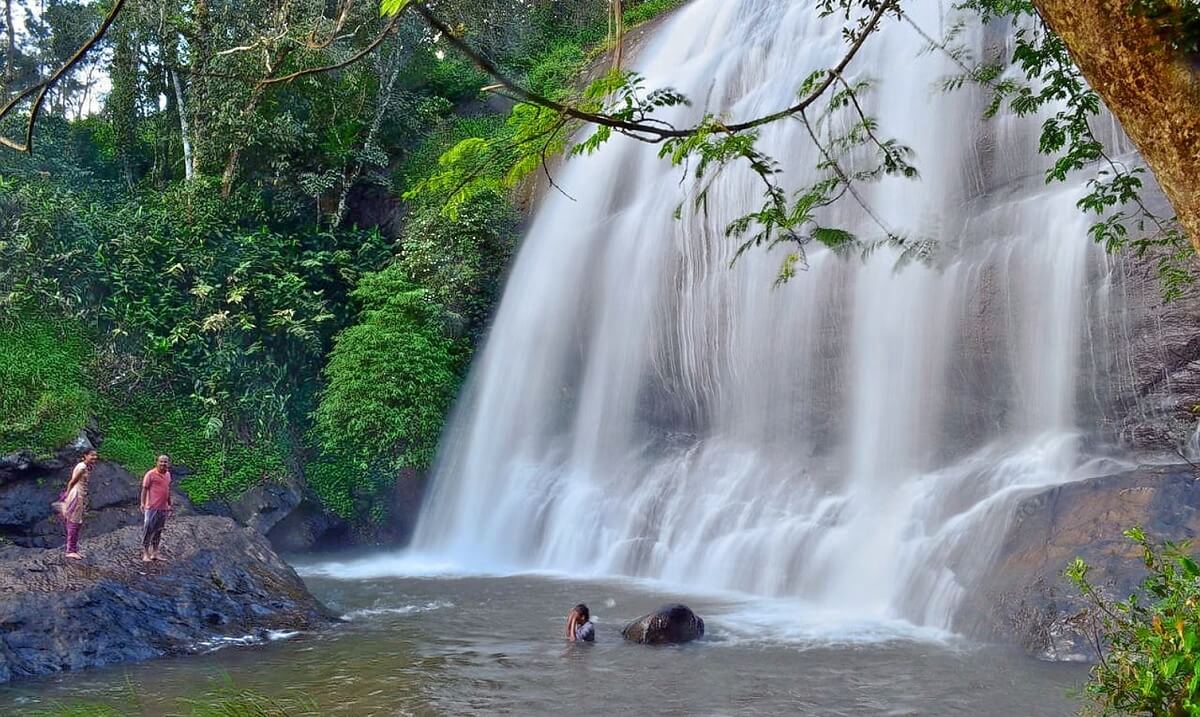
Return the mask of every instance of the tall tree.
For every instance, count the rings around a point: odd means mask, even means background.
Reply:
[[[10,86],[13,78],[14,62],[16,50],[15,32],[13,8],[13,0],[5,0],[5,25],[6,39],[5,56],[4,83],[6,88]]]
[[[137,143],[137,116],[139,76],[133,24],[130,17],[123,17],[115,26],[113,36],[113,57],[109,72],[112,87],[108,99],[107,108],[113,128],[116,146],[124,180],[131,188],[135,181],[134,154]]]

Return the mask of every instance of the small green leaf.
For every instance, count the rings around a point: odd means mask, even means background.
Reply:
[[[1168,679],[1172,678],[1177,671],[1179,666],[1183,659],[1183,655],[1174,655],[1161,663],[1161,672],[1164,678]]]
[[[410,4],[411,0],[382,0],[380,11],[382,16],[394,16],[400,13]]]

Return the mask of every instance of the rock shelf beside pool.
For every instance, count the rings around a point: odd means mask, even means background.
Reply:
[[[274,631],[305,631],[330,623],[331,615],[309,592],[295,572],[273,552],[265,538],[225,517],[183,517],[169,521],[162,542],[168,562],[142,563],[139,524],[81,541],[82,561],[65,560],[62,549],[6,549],[0,560],[0,681],[203,651],[227,638],[264,638]]]

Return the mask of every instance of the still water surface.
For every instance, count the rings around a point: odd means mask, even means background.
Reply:
[[[164,660],[21,683],[0,688],[0,715],[25,715],[56,702],[87,699],[128,706],[126,681],[138,686],[141,715],[165,715],[177,710],[178,697],[193,697],[226,681],[272,696],[310,695],[325,715],[553,714],[598,715],[946,715],[1062,717],[1075,712],[1070,694],[1086,675],[1083,666],[1042,663],[1006,650],[980,646],[903,625],[833,623],[794,604],[718,596],[683,595],[651,584],[607,580],[585,581],[550,575],[467,576],[411,576],[373,559],[359,563],[302,563],[297,566],[316,595],[348,621],[323,633],[297,635],[256,646],[227,646],[202,656]],[[708,640],[682,647],[652,648],[623,644],[618,629],[626,621],[672,599],[687,602],[707,619]],[[566,611],[577,601],[587,601],[598,621],[598,643],[569,646],[559,637]]]

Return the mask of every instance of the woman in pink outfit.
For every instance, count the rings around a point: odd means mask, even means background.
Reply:
[[[83,558],[78,549],[78,538],[87,509],[88,495],[88,484],[94,465],[98,458],[97,452],[93,449],[87,451],[73,470],[66,489],[62,512],[66,528],[66,558],[77,560]]]

